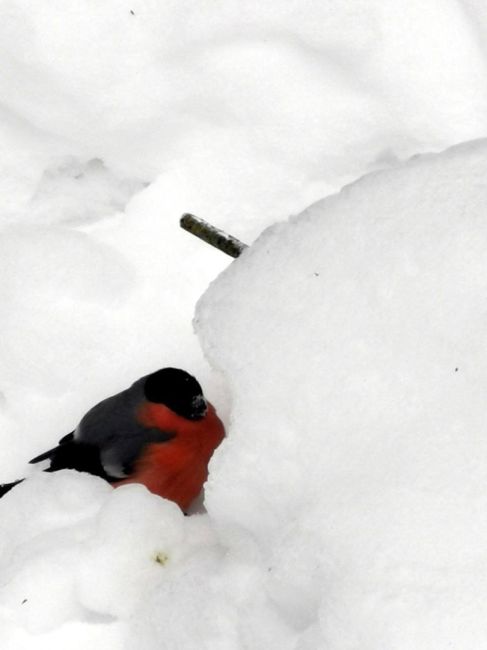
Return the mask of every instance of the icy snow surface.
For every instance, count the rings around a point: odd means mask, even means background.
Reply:
[[[480,0],[417,0],[222,2],[116,0],[0,0],[0,389],[1,481],[33,475],[0,501],[0,649],[7,650],[102,648],[109,650],[265,650],[442,650],[451,646],[478,650],[486,645],[485,572],[483,388],[487,366],[482,344],[487,146],[481,142],[400,165],[407,157],[487,135],[487,10]],[[146,373],[166,365],[182,366],[197,376],[227,424],[228,436],[212,462],[205,504],[209,513],[184,518],[177,508],[134,485],[114,490],[98,479],[70,472],[42,476],[25,463],[72,429],[88,407]],[[191,210],[251,244],[266,226],[274,225],[235,263],[178,229],[178,217]],[[367,172],[384,168],[292,219],[287,218]],[[196,338],[191,323],[198,298],[222,271],[196,310]]]

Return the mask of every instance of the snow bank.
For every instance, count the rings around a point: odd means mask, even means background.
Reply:
[[[208,357],[230,381],[233,400],[231,428],[213,463],[205,504],[223,540],[236,548],[235,530],[254,541],[260,561],[257,577],[263,607],[295,632],[298,648],[428,649],[454,646],[475,650],[486,642],[487,527],[485,523],[487,438],[484,387],[487,381],[484,327],[487,289],[485,206],[487,202],[487,144],[483,142],[457,147],[440,156],[422,157],[391,171],[373,174],[315,205],[291,222],[273,226],[214,282],[198,306],[197,326]],[[259,623],[242,617],[239,623],[255,635],[253,647],[267,647]]]

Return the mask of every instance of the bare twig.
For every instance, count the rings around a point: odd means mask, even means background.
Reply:
[[[181,227],[204,241],[232,257],[237,258],[247,246],[247,245],[230,235],[192,214],[186,213],[181,217],[180,222]]]

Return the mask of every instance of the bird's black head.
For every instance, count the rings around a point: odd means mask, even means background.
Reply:
[[[185,371],[174,368],[164,368],[147,376],[144,385],[144,393],[147,400],[153,402],[163,404],[179,415],[191,420],[198,420],[203,418],[207,411],[207,404],[200,385],[197,380]]]

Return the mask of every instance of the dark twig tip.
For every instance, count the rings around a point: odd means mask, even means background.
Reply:
[[[187,231],[230,256],[236,258],[247,248],[247,245],[237,239],[196,216],[189,213],[186,213],[181,216],[180,223],[181,227]]]

